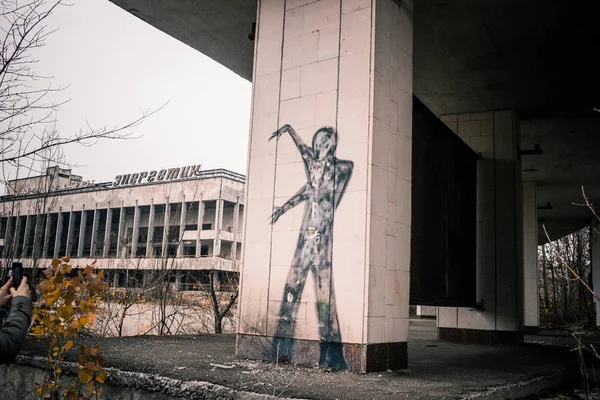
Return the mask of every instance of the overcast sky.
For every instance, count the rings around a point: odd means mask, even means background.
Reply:
[[[206,56],[136,18],[107,0],[78,0],[71,6],[58,9],[48,22],[49,27],[59,29],[48,38],[46,47],[37,51],[39,62],[35,69],[38,74],[51,77],[53,86],[69,86],[56,96],[56,100],[71,100],[62,106],[58,114],[58,127],[65,136],[86,126],[86,118],[93,127],[122,125],[139,117],[142,111],[156,109],[168,102],[166,107],[134,129],[134,133],[144,135],[140,139],[124,141],[105,141],[88,148],[75,145],[65,148],[68,162],[80,165],[73,171],[95,181],[111,181],[115,175],[174,166],[202,164],[203,169],[224,168],[245,174],[249,125],[251,87],[250,83]]]

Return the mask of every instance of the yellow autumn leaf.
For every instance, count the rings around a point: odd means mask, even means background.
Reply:
[[[83,368],[79,371],[78,376],[78,380],[82,383],[86,384],[90,382],[90,381],[94,378],[92,370],[91,372],[88,368]]]
[[[72,340],[68,340],[65,345],[64,348],[67,351],[71,349],[73,345],[73,341]]]

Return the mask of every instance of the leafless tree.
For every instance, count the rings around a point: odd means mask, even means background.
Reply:
[[[56,127],[55,121],[56,113],[65,102],[57,102],[51,99],[53,93],[60,92],[63,88],[49,85],[50,78],[36,73],[34,67],[38,61],[35,56],[36,50],[46,45],[47,38],[55,31],[48,28],[47,20],[60,6],[67,6],[63,0],[0,0],[0,163],[22,168],[28,167],[35,158],[43,159],[47,158],[47,150],[70,144],[89,146],[103,139],[133,139],[131,129],[137,126],[156,111],[143,111],[139,117],[124,125],[111,127],[94,127],[89,124],[78,132],[67,134],[61,133]]]

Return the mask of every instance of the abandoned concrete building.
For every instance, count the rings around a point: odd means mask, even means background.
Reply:
[[[184,167],[119,175],[111,182],[98,183],[84,180],[67,169],[49,168],[44,175],[9,181],[5,196],[0,197],[0,251],[5,262],[22,260],[26,269],[39,268],[38,273],[54,258],[71,257],[74,265],[84,266],[96,260],[97,268],[105,271],[108,280],[115,286],[142,284],[149,271],[166,266],[174,270],[172,278],[179,290],[196,290],[209,281],[211,272],[221,282],[225,272],[239,272],[243,221],[245,176],[223,169],[201,170],[199,166]]]

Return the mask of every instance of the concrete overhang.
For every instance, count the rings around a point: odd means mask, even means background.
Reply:
[[[552,204],[552,210],[540,209],[539,216],[554,239],[588,224],[591,218],[589,210],[572,204],[582,202],[581,185],[585,186],[591,200],[600,203],[600,156],[600,114],[592,109],[600,109],[600,58],[596,56],[600,33],[596,19],[600,12],[600,2],[593,0],[563,2],[542,0],[414,0],[414,89],[416,96],[437,115],[508,109],[516,110],[522,120],[522,148],[526,149],[538,143],[544,151],[543,155],[523,157],[523,178],[539,182],[538,205]],[[214,59],[246,79],[251,79],[254,43],[249,36],[256,18],[257,0],[110,0],[116,4],[146,22]],[[546,240],[541,232],[540,243]]]

